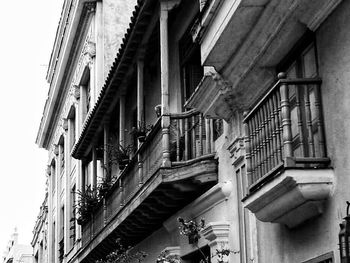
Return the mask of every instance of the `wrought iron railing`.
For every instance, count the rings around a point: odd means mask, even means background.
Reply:
[[[251,191],[257,188],[270,179],[282,168],[293,167],[310,167],[323,166],[330,161],[326,156],[326,150],[324,138],[320,90],[321,79],[317,78],[287,79],[285,73],[280,73],[278,81],[244,118],[246,138],[247,175]]]

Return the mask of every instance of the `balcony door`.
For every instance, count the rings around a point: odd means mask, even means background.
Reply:
[[[294,156],[297,157],[314,157],[319,156],[318,141],[318,131],[316,107],[320,106],[320,103],[316,103],[319,99],[315,100],[317,95],[316,88],[317,87],[301,85],[289,85],[289,98],[291,110],[292,132]],[[292,79],[313,78],[318,77],[318,68],[316,48],[314,42],[312,41],[295,52],[295,50],[289,59],[289,62],[278,71],[283,71],[287,73],[287,78]]]

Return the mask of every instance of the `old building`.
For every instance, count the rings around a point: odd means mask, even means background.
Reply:
[[[50,155],[48,169],[49,183],[48,208],[48,262],[95,262],[116,249],[115,239],[146,253],[145,262],[155,262],[163,251],[187,262],[198,262],[202,259],[219,260],[223,249],[229,249],[223,257],[224,261],[248,263],[252,262],[321,263],[340,262],[338,234],[341,221],[345,214],[350,182],[347,178],[350,140],[346,130],[350,125],[347,117],[349,94],[349,56],[347,48],[350,37],[348,31],[350,2],[338,0],[259,0],[140,0],[135,3],[127,1],[65,1],[48,72],[50,89],[37,139],[38,146],[48,149]],[[179,232],[178,217],[199,222],[204,217],[205,223],[197,240],[188,239]],[[121,37],[120,30],[127,20],[123,15],[136,3],[125,37]]]
[[[33,238],[31,244],[33,251],[34,263],[48,263],[48,215],[48,203],[47,205],[48,197],[48,193],[46,193],[45,196],[44,200],[40,208],[40,211],[35,224],[33,231]]]
[[[131,10],[134,5],[133,1],[109,0],[100,1],[82,0],[66,0],[64,2],[47,73],[47,80],[50,85],[48,96],[37,136],[36,143],[49,151],[49,156],[47,172],[48,179],[48,195],[47,200],[48,212],[47,216],[48,228],[47,240],[48,244],[46,257],[48,263],[71,262],[81,246],[81,231],[80,226],[76,224],[75,207],[78,193],[82,188],[82,169],[81,162],[71,157],[71,150],[81,131],[82,125],[92,109],[117,51],[131,14]]]
[[[12,235],[4,252],[2,260],[3,263],[15,263],[19,262],[26,263],[33,263],[33,259],[32,248],[30,245],[27,245],[19,243],[17,228],[15,228],[14,232]]]

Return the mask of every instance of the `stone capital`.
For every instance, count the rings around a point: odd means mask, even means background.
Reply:
[[[229,239],[229,230],[230,224],[227,222],[210,222],[202,231],[203,237],[209,241],[209,245],[210,247],[214,247],[220,244],[224,246],[228,244]]]
[[[182,0],[160,0],[161,11],[169,11],[176,7],[181,1]]]

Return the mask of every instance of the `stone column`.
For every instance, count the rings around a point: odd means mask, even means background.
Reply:
[[[96,147],[97,146],[93,145],[92,150],[92,165],[91,182],[91,187],[93,188],[97,186],[97,154]]]
[[[49,260],[53,259],[52,258],[52,247],[51,245],[53,241],[52,239],[52,235],[53,227],[52,228],[53,222],[53,216],[52,212],[53,206],[53,185],[52,181],[53,179],[51,175],[52,173],[52,166],[50,165],[48,165],[46,170],[48,179],[48,199],[47,204],[48,208],[47,219],[48,224],[47,239],[47,255]]]
[[[138,129],[145,129],[144,110],[144,61],[140,58],[137,62],[137,121]],[[143,166],[142,157],[139,153],[138,156],[138,168],[139,180],[139,184],[143,183],[142,173],[143,175]],[[141,144],[140,142],[139,142],[138,143],[139,148]]]
[[[105,170],[111,168],[109,167],[108,166],[108,159],[110,158],[108,154],[109,142],[109,118],[106,118],[104,122],[104,127],[103,134],[104,140],[103,138],[104,143],[103,148],[104,149],[103,156],[103,160],[105,168],[104,171],[104,175],[103,175],[107,180],[111,179],[111,171],[109,171]]]
[[[170,108],[169,99],[169,44],[168,21],[168,15],[169,11],[175,7],[181,0],[160,0],[160,46],[161,68],[161,90],[162,120],[161,124],[162,128],[162,136],[163,156],[163,160],[162,167],[171,167],[170,154],[170,117],[169,106]]]
[[[59,167],[60,163],[59,158],[59,146],[55,144],[54,149],[54,154],[56,155],[55,160],[55,166],[53,170],[55,174],[55,175],[56,194],[54,202],[56,203],[55,222],[55,227],[53,230],[55,233],[54,251],[53,253],[54,259],[54,263],[58,263],[59,240],[59,214],[60,204],[59,200],[60,194],[59,195],[60,190],[59,181],[60,176],[59,171]]]
[[[211,222],[206,226],[202,232],[204,238],[208,240],[209,242],[208,244],[210,248],[211,258],[211,262],[216,262],[218,261],[218,257],[216,253],[217,250],[227,249],[231,248],[229,246],[229,228],[230,226],[228,222]]]
[[[123,94],[120,98],[120,104],[119,127],[119,144],[123,146],[125,146],[125,97]]]

